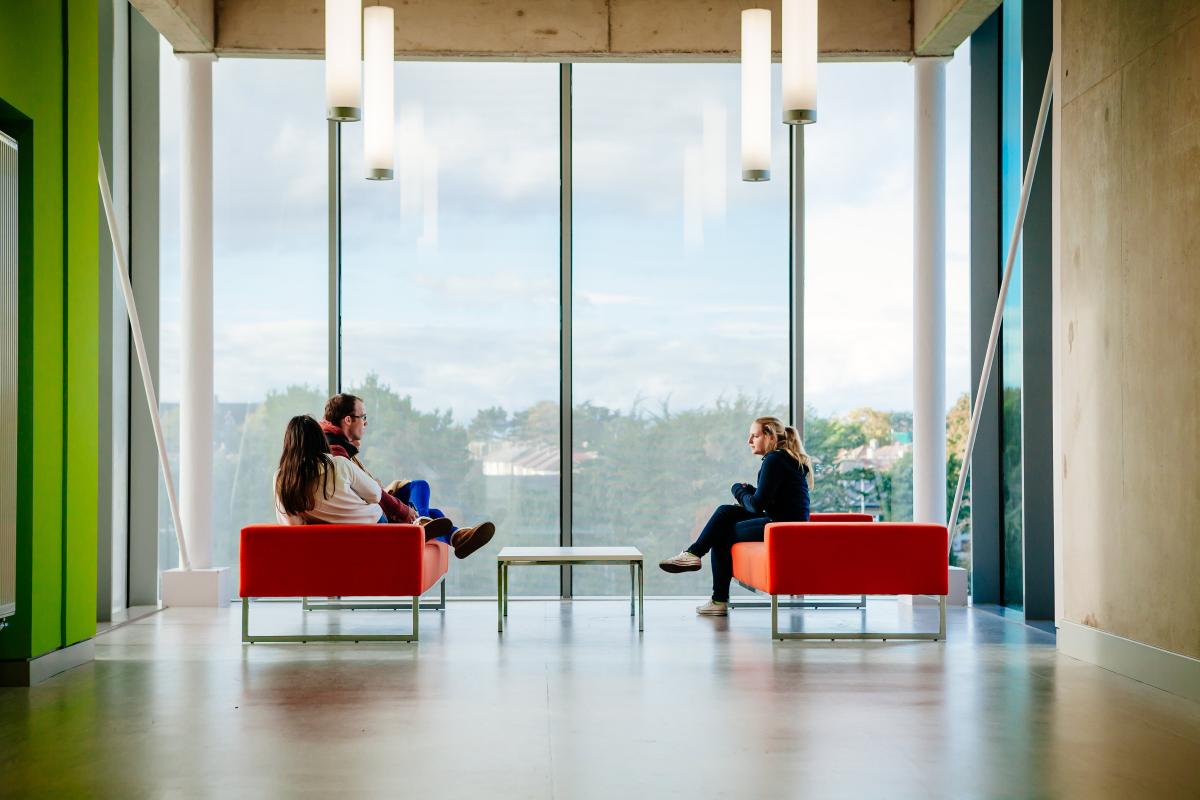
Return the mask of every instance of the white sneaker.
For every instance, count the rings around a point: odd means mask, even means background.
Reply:
[[[671,558],[660,561],[659,565],[661,569],[669,573],[678,573],[701,570],[701,558],[686,551],[684,551],[679,554]]]
[[[696,613],[700,615],[711,616],[728,616],[728,602],[719,602],[710,600],[706,604],[696,607]]]

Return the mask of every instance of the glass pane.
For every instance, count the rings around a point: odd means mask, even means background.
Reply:
[[[271,476],[278,463],[284,427],[291,415],[320,412],[326,380],[326,128],[322,113],[324,69],[318,60],[227,59],[213,65],[214,273],[214,343],[213,564],[233,567],[236,580],[238,532],[246,524],[274,521]],[[179,347],[180,301],[177,222],[178,184],[178,147],[179,69],[174,64],[162,74],[163,125],[162,354],[162,404],[177,447],[180,351]],[[174,535],[165,501],[161,505],[161,562],[174,567]]]
[[[178,485],[180,375],[179,370],[180,341],[179,336],[180,309],[179,238],[180,100],[180,65],[167,41],[160,37],[159,59],[160,141],[159,190],[159,236],[160,258],[159,291],[159,374],[158,397],[169,459]],[[158,559],[160,571],[179,567],[178,548],[163,475],[159,470],[158,535]]]
[[[900,63],[820,64],[821,108],[818,124],[810,126],[807,143],[807,250],[805,307],[806,443],[817,464],[813,510],[866,512],[888,521],[912,520],[913,505],[912,408],[913,333],[913,67]]]
[[[361,123],[343,124],[343,388],[365,398],[369,420],[361,458],[381,481],[424,479],[431,485],[431,503],[461,526],[492,520],[498,529],[492,545],[451,567],[447,591],[454,595],[495,596],[495,552],[505,545],[557,545],[559,540],[559,386],[558,337],[559,223],[558,66],[553,64],[401,63],[396,66],[398,159],[394,181],[365,181]],[[557,568],[513,569],[512,592],[553,596],[560,591]]]
[[[1023,567],[1022,438],[1021,430],[1023,370],[1022,258],[1018,248],[1003,314],[1000,345],[1000,366],[1002,398],[1001,437],[1002,462],[1001,483],[1003,542],[1003,604],[1016,609],[1023,609]],[[1001,154],[1001,231],[1003,246],[1007,250],[1008,239],[1015,224],[1023,177],[1022,130],[1021,0],[1010,0],[1003,7]]]
[[[708,571],[668,576],[653,565],[689,545],[716,506],[730,501],[732,482],[755,482],[759,460],[750,454],[745,439],[751,420],[766,413],[788,416],[788,145],[783,124],[773,124],[773,178],[767,183],[742,183],[738,153],[740,80],[738,65],[579,64],[574,67],[573,217],[574,335],[574,544],[579,545],[634,545],[647,556],[646,593],[708,595],[712,583]],[[623,568],[576,568],[573,588],[579,596],[627,593],[630,575]],[[778,98],[778,66],[772,96]]]
[[[947,366],[947,514],[951,511],[961,469],[969,426],[971,395],[974,390],[970,377],[970,88],[970,41],[969,37],[957,50],[947,69],[947,183],[946,216]],[[951,545],[950,564],[967,569],[969,592],[971,573],[971,531],[970,474]]]

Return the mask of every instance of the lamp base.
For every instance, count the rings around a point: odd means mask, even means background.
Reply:
[[[365,176],[367,180],[392,180],[394,176],[394,171],[391,169],[373,168],[367,170]]]
[[[327,113],[327,119],[332,121],[347,122],[359,121],[361,118],[361,108],[350,106],[333,106],[328,108]]]
[[[817,118],[817,113],[815,109],[793,109],[784,111],[782,121],[786,124],[811,124],[816,122]]]
[[[770,170],[762,169],[755,169],[751,170],[742,170],[742,181],[757,182],[768,181],[770,178]]]
[[[233,593],[230,569],[222,568],[185,570],[175,569],[164,571],[162,575],[162,606],[167,607],[219,607],[228,605]]]

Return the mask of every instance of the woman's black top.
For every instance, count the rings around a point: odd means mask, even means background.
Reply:
[[[808,521],[810,510],[809,486],[807,480],[807,469],[785,451],[776,450],[764,455],[759,472],[757,488],[743,484],[733,484],[732,494],[744,508],[753,513],[765,516],[776,522]]]

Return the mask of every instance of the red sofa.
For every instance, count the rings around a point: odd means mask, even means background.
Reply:
[[[945,639],[946,598],[948,591],[947,531],[945,526],[921,523],[869,522],[827,522],[817,519],[801,523],[768,523],[763,542],[738,543],[732,549],[734,579],[771,596],[773,639]],[[927,594],[940,596],[938,633],[898,632],[877,633],[861,632],[847,633],[781,632],[778,627],[778,595],[852,595],[865,594]]]
[[[242,599],[242,642],[317,641],[418,641],[419,597],[445,576],[449,561],[449,548],[442,542],[425,542],[423,529],[415,525],[377,524],[369,525],[311,525],[307,526],[253,525],[240,530],[240,595]],[[249,634],[249,610],[252,598],[285,598],[312,596],[412,597],[413,629],[411,634],[253,635]]]
[[[808,522],[872,522],[876,520],[873,515],[865,513],[851,512],[811,512]]]

